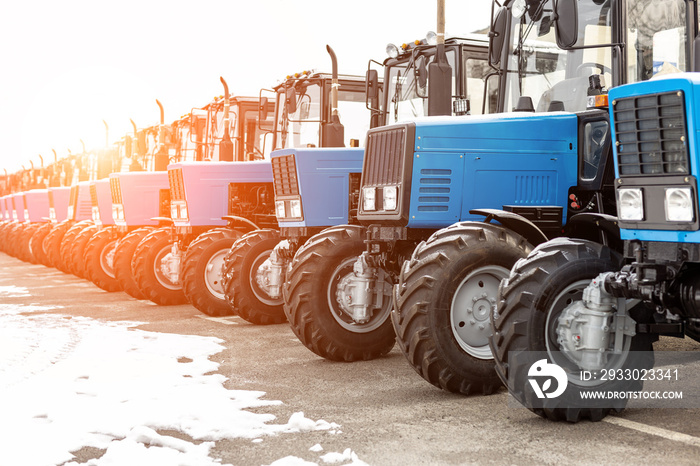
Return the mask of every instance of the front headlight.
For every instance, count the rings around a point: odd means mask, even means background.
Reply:
[[[93,206],[92,209],[92,218],[93,222],[98,222],[100,219],[99,212],[99,208]]]
[[[114,221],[118,220],[118,210],[116,205],[113,205],[112,208],[112,217]]]
[[[285,205],[284,201],[277,201],[275,202],[276,212],[276,216],[281,219],[286,217],[285,216],[286,212],[285,211]]]
[[[641,221],[644,217],[644,212],[642,190],[634,188],[636,189],[618,189],[619,199],[618,207],[620,219],[630,221]]]
[[[292,218],[301,218],[302,216],[301,201],[299,200],[291,200],[290,203],[290,214]]]
[[[692,189],[687,187],[685,188],[667,188],[665,191],[665,212],[667,221],[688,222],[692,222],[694,219],[694,207],[692,197]]]
[[[525,12],[527,8],[525,0],[516,0],[512,3],[511,12],[513,17],[517,19],[521,17]]]
[[[25,209],[24,212],[24,217],[25,221],[28,221],[29,219],[29,213],[28,209]]]
[[[49,216],[50,220],[56,220],[56,213],[54,208],[52,206],[49,210]]]
[[[372,211],[376,209],[376,203],[375,201],[376,191],[374,187],[364,187],[363,190],[363,210],[368,211]]]
[[[383,206],[384,210],[396,210],[397,206],[397,194],[398,190],[397,186],[384,186],[383,189]]]
[[[177,205],[171,205],[171,218],[173,219],[177,219],[178,217],[178,209]]]
[[[186,204],[182,204],[181,206],[180,204],[180,218],[184,219],[188,219],[188,209]]]

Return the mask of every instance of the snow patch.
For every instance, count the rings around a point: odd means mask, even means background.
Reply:
[[[28,289],[26,287],[10,286],[0,286],[0,297],[25,297],[30,296]]]

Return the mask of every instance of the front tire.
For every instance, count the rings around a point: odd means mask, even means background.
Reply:
[[[76,273],[76,261],[82,261],[82,257],[77,257],[73,255],[73,247],[78,236],[84,229],[94,225],[91,220],[84,220],[76,223],[67,230],[61,242],[60,252],[61,262],[63,264],[65,272],[78,276]]]
[[[581,299],[582,291],[600,273],[619,270],[622,262],[620,255],[606,247],[590,241],[559,238],[540,245],[525,259],[518,262],[500,288],[498,308],[492,316],[494,331],[490,341],[496,364],[497,373],[512,395],[521,403],[540,416],[557,421],[577,422],[582,419],[601,420],[612,410],[619,412],[626,406],[626,400],[583,400],[580,392],[639,391],[642,386],[642,381],[606,381],[586,382],[580,379],[580,367],[571,361],[561,352],[557,338],[558,317],[572,303]],[[556,398],[538,399],[528,383],[529,371],[539,354],[546,354],[549,360],[563,368],[567,375],[568,385],[575,388]],[[624,336],[622,353],[609,357],[606,369],[647,369],[653,367],[652,334],[638,334],[632,337]],[[639,304],[628,313],[637,322],[651,322],[653,310]],[[614,334],[610,339],[614,345]]]
[[[105,291],[112,292],[120,291],[123,289],[116,277],[114,264],[116,252],[116,247],[120,238],[115,227],[111,226],[100,230],[94,233],[87,243],[85,250],[85,269],[86,277],[97,286]]]
[[[174,305],[187,303],[187,299],[183,291],[182,285],[171,282],[161,269],[161,260],[170,253],[173,244],[170,228],[160,228],[151,232],[140,241],[134,252],[131,267],[135,282],[144,297],[159,305]]]
[[[225,257],[233,244],[240,236],[240,232],[226,228],[218,228],[206,232],[196,238],[188,247],[185,255],[182,273],[183,290],[186,297],[193,306],[205,314],[212,316],[221,316],[232,315],[233,311],[226,299],[222,282],[222,269]]]
[[[395,336],[389,317],[391,306],[390,296],[385,296],[383,308],[373,316],[367,324],[356,324],[346,315],[342,313],[336,300],[336,291],[343,278],[353,273],[353,265],[364,249],[365,228],[346,225],[327,229],[313,237],[295,254],[284,289],[285,302],[284,309],[293,331],[304,345],[319,356],[336,361],[370,360],[387,354],[395,345]]]
[[[271,298],[258,283],[256,277],[259,269],[270,256],[271,252],[280,241],[279,231],[266,229],[253,231],[242,237],[234,243],[224,261],[224,271],[223,275],[226,298],[234,312],[246,321],[258,325],[278,324],[285,322],[287,318],[284,312],[284,298]]]
[[[461,222],[436,232],[426,241],[419,244],[409,261],[404,263],[394,295],[396,299],[392,319],[400,348],[416,372],[433,385],[444,390],[465,395],[479,393],[484,395],[493,393],[502,384],[495,371],[488,339],[491,333],[490,315],[496,304],[497,292],[501,280],[507,277],[512,266],[530,252],[532,246],[521,236],[500,226],[473,222]]]
[[[49,266],[48,259],[43,244],[45,238],[52,229],[55,224],[48,222],[42,224],[36,232],[32,236],[30,240],[29,245],[33,259],[33,263]]]
[[[129,295],[137,299],[145,299],[145,295],[140,290],[134,278],[131,265],[135,250],[142,239],[155,229],[152,227],[143,227],[131,232],[119,240],[115,249],[113,262],[114,270],[114,274],[122,290]]]
[[[51,231],[45,237],[43,245],[43,249],[45,252],[50,266],[58,269],[64,271],[64,266],[61,261],[60,247],[64,236],[68,230],[72,225],[72,221],[68,220],[63,220],[61,223],[55,224]]]

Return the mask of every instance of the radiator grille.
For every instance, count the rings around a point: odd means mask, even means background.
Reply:
[[[118,178],[110,178],[110,187],[112,199],[112,204],[122,204],[122,199],[120,185]]]
[[[74,208],[77,206],[78,202],[78,186],[76,185],[77,186],[72,186],[70,189],[69,206],[71,206]]]
[[[619,171],[620,177],[629,176],[671,174],[689,174],[689,159],[687,141],[686,114],[684,104],[684,94],[680,91],[616,99],[613,105],[613,112]]]
[[[406,135],[407,131],[405,127],[393,127],[369,133],[365,157],[363,176],[363,186],[392,185],[399,184],[402,180],[403,170],[406,148]]]
[[[91,203],[92,207],[98,207],[98,202],[96,185],[92,184],[91,186],[90,184],[90,193]]]
[[[185,200],[185,193],[184,180],[181,168],[168,169],[168,174],[170,190],[170,194],[173,200]]]
[[[298,182],[297,178],[295,156],[293,154],[286,155],[272,158],[272,167],[274,182],[275,192],[275,196],[299,195]]]

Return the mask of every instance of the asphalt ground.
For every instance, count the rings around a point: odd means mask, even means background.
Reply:
[[[219,337],[226,349],[210,358],[220,364],[218,372],[228,378],[226,388],[265,391],[264,399],[283,401],[283,405],[263,407],[258,411],[277,415],[277,422],[285,423],[293,413],[303,411],[306,417],[341,424],[340,434],[318,431],[267,437],[258,444],[246,439],[219,440],[210,456],[235,465],[264,465],[290,455],[319,463],[319,454],[310,452],[310,447],[320,442],[326,452],[353,450],[361,460],[372,465],[442,464],[698,464],[700,460],[700,409],[628,409],[601,422],[555,423],[542,419],[525,409],[512,406],[504,389],[491,396],[464,397],[444,392],[430,385],[414,372],[396,346],[385,358],[357,363],[334,363],[314,355],[296,339],[288,325],[254,326],[236,317],[208,318],[189,305],[159,307],[148,301],[136,300],[121,292],[106,293],[87,281],[38,265],[29,265],[0,252],[0,286],[14,285],[27,288],[31,296],[4,298],[7,303],[62,306],[49,312],[113,321],[145,321],[141,328],[148,331]],[[700,344],[693,341],[664,338],[654,346],[657,351],[688,351],[682,363],[684,372],[700,376]],[[80,463],[100,456],[103,452],[90,447],[74,452]],[[168,430],[167,434],[187,438],[184,434]],[[700,379],[695,378],[693,384],[700,389]],[[663,366],[663,353],[656,356]]]

